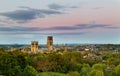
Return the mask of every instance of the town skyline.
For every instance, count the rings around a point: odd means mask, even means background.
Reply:
[[[47,36],[53,36],[54,38],[54,44],[68,44],[73,43],[78,44],[82,44],[86,43],[91,44],[120,44],[120,33],[119,35],[120,29],[120,15],[119,17],[120,9],[120,1],[118,0],[63,0],[65,1],[57,0],[53,0],[49,1],[47,0],[39,0],[41,1],[35,0],[28,0],[24,1],[22,0],[15,0],[9,1],[5,0],[1,0],[0,3],[0,44],[28,44],[32,41],[39,41],[41,45],[42,44],[46,44],[46,40]]]

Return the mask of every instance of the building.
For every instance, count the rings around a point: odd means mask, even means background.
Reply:
[[[66,45],[62,45],[61,48],[61,49],[63,52],[67,52],[67,46]]]
[[[38,41],[32,41],[31,44],[31,52],[34,53],[38,52]]]
[[[52,36],[48,36],[47,39],[47,43],[48,51],[52,51],[53,49],[53,37]]]

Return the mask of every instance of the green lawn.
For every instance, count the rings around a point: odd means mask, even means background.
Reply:
[[[38,75],[40,76],[65,76],[67,75],[63,73],[51,72],[43,72]]]

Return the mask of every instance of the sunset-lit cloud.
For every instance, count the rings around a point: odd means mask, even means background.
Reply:
[[[76,24],[78,25],[68,26],[61,26],[63,25],[59,26],[51,27],[47,28],[33,27],[19,26],[14,26],[8,27],[10,26],[6,27],[1,26],[0,28],[0,32],[3,31],[1,32],[7,31],[10,35],[11,32],[15,32],[17,34],[18,33],[19,35],[19,32],[23,32],[24,35],[24,33],[28,33],[28,32],[33,34],[33,32],[37,32],[37,34],[41,33],[43,31],[49,31],[49,33],[52,32],[50,33],[55,33],[50,31],[55,31],[55,30],[59,32],[58,36],[60,33],[62,34],[64,34],[62,33],[60,32],[62,31],[66,31],[66,32],[63,32],[65,33],[68,31],[71,31],[72,32],[76,30],[83,30],[94,29],[98,28],[105,29],[109,30],[107,29],[116,29],[114,30],[119,29],[120,29],[120,27],[116,27],[111,25],[99,24]],[[78,31],[77,33],[79,33]]]

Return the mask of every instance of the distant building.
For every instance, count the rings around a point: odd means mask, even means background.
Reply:
[[[48,51],[52,51],[53,49],[53,37],[52,36],[48,36],[47,39],[47,43]]]
[[[62,45],[61,48],[63,52],[67,52],[67,46],[66,45]]]
[[[34,53],[38,52],[38,41],[32,41],[31,44],[31,52]]]

